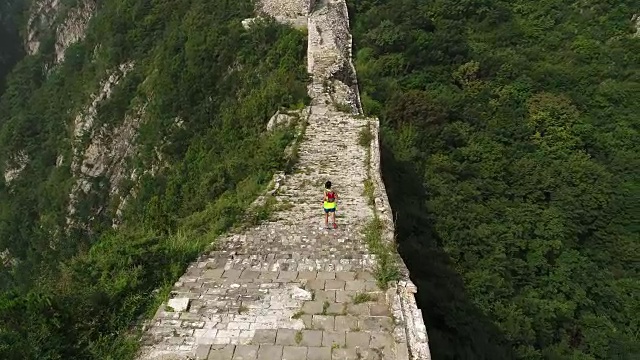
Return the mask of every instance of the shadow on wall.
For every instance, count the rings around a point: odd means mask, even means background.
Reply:
[[[411,278],[418,288],[417,299],[418,305],[422,310],[429,337],[430,350],[434,360],[457,359],[491,360],[510,359],[514,358],[511,344],[495,325],[466,297],[464,285],[461,278],[454,268],[449,257],[441,247],[438,235],[432,227],[432,216],[425,210],[426,192],[421,181],[422,177],[416,170],[413,163],[398,161],[390,150],[382,141],[382,161],[383,177],[396,221],[396,235],[399,242],[399,251],[411,273]]]

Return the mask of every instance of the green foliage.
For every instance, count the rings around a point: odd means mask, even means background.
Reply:
[[[383,170],[392,207],[396,212],[400,249],[420,290],[417,297],[426,317],[434,359],[634,359],[640,356],[639,298],[632,295],[640,289],[638,254],[640,175],[638,137],[640,42],[632,38],[631,15],[636,11],[631,0],[593,6],[565,0],[547,0],[539,2],[488,0],[483,1],[353,0],[350,5],[359,86],[365,111],[382,119]]]
[[[223,232],[242,221],[249,205],[264,189],[275,171],[291,166],[283,151],[296,135],[291,128],[265,134],[266,121],[280,108],[299,108],[309,100],[306,94],[307,73],[304,64],[306,41],[304,34],[266,20],[246,31],[240,21],[251,16],[253,5],[249,0],[215,3],[199,0],[164,2],[121,0],[102,3],[87,32],[85,40],[68,48],[64,62],[47,73],[43,70],[53,51],[44,45],[42,53],[21,60],[8,77],[6,90],[0,101],[0,171],[21,152],[29,158],[26,168],[8,185],[0,178],[0,250],[8,249],[19,265],[0,269],[0,359],[132,359],[138,345],[132,325],[152,314],[187,266]],[[110,226],[122,197],[110,196],[109,174],[91,179],[93,189],[79,195],[75,220],[84,226],[67,228],[69,194],[76,180],[70,167],[73,154],[70,139],[74,117],[89,104],[113,70],[127,61],[135,65],[113,90],[111,96],[98,106],[94,126],[112,131],[144,107],[135,143],[136,155],[126,163],[125,178],[135,169],[139,177],[116,184],[128,198],[121,224],[116,230]],[[82,141],[85,147],[95,134],[88,133]],[[264,209],[257,218],[264,219],[269,211]]]
[[[373,135],[371,131],[370,126],[367,126],[362,128],[358,135],[358,143],[362,146],[366,148],[368,148],[373,140]]]
[[[334,102],[334,105],[337,111],[348,113],[350,113],[352,112],[352,108],[350,104],[338,102]]]
[[[367,302],[376,301],[376,298],[372,295],[368,293],[358,293],[353,296],[353,303],[356,304],[365,303]]]
[[[400,274],[396,264],[396,260],[394,256],[395,252],[393,245],[387,242],[382,238],[383,224],[381,220],[376,216],[368,223],[367,223],[363,231],[369,250],[376,255],[377,265],[376,263],[375,275],[378,285],[381,289],[386,290],[390,281],[396,281],[400,279]]]
[[[17,61],[23,56],[22,43],[20,39],[19,30],[23,24],[23,22],[20,15],[26,3],[21,0],[3,0],[0,4],[0,49],[3,49],[0,52],[0,97],[5,89],[5,78]]]
[[[374,186],[373,181],[370,179],[366,179],[364,182],[364,186],[363,195],[366,197],[368,205],[371,206],[375,205]]]

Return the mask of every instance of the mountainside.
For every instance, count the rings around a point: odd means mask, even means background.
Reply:
[[[265,20],[245,30],[241,20],[252,16],[254,5],[250,0],[216,3],[201,0],[163,1],[114,0],[105,2],[34,0],[25,16],[24,43],[27,56],[14,67],[0,102],[0,250],[2,257],[0,282],[0,359],[64,359],[73,358],[122,359],[132,355],[125,331],[154,304],[189,263],[218,234],[241,220],[245,210],[271,179],[274,171],[285,168],[289,161],[284,151],[296,134],[291,126],[278,126],[267,132],[267,122],[279,110],[295,115],[307,100],[306,41],[303,33]]]
[[[140,346],[140,324],[156,315],[172,318],[164,303],[182,276],[190,276],[201,254],[229,250],[215,248],[220,235],[234,228],[261,223],[275,210],[268,207],[249,208],[275,178],[282,189],[273,191],[288,225],[280,229],[256,226],[253,239],[230,237],[232,245],[294,267],[312,266],[333,280],[324,296],[334,295],[331,304],[314,301],[314,317],[347,310],[338,299],[342,279],[355,279],[335,255],[336,249],[362,262],[348,266],[374,265],[371,255],[352,242],[371,211],[381,211],[391,227],[391,211],[376,192],[387,186],[400,251],[410,271],[429,336],[427,340],[433,359],[514,359],[635,360],[640,358],[640,85],[640,10],[636,1],[525,0],[348,0],[355,62],[335,62],[351,52],[350,27],[320,15],[321,26],[313,27],[317,58],[307,58],[306,10],[337,1],[264,0],[263,11],[286,14],[298,31],[273,21],[256,19],[254,0],[0,0],[0,359],[133,359]],[[349,187],[346,198],[349,231],[307,237],[314,223],[313,200],[323,178],[333,174]],[[374,221],[365,228],[379,266],[384,281],[399,275],[380,242],[380,224]],[[304,147],[298,148],[309,107],[319,108]],[[371,180],[371,164],[381,150],[384,183]],[[362,113],[380,117],[381,149],[377,148],[377,126],[365,129]],[[253,255],[231,252],[224,256],[234,267]],[[201,264],[215,266],[206,275],[228,268],[213,256]],[[310,80],[306,64],[332,81]],[[294,173],[293,164],[300,159],[303,167],[286,181],[276,172]],[[364,299],[364,316],[382,310]],[[307,319],[295,319],[280,307],[277,312],[298,325]],[[339,41],[342,55],[325,51]],[[374,289],[375,280],[351,283]],[[399,320],[385,309],[385,324]],[[162,339],[170,348],[178,332]],[[324,163],[332,151],[340,162]],[[241,305],[223,305],[241,314]],[[349,140],[333,141],[342,131]],[[318,95],[311,104],[308,88]],[[273,276],[269,268],[259,276]]]
[[[640,45],[637,1],[600,1],[546,0],[542,1],[352,0],[351,5],[357,71],[365,113],[380,116],[383,127],[383,170],[395,216],[401,250],[416,283],[434,359],[640,359],[640,146]]]

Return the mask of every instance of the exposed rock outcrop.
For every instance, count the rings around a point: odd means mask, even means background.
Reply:
[[[91,104],[75,118],[74,125],[73,158],[71,162],[71,169],[76,180],[70,196],[68,211],[69,215],[67,222],[70,226],[73,222],[73,215],[75,214],[79,193],[88,194],[91,190],[93,179],[104,176],[108,179],[109,195],[113,196],[117,193],[120,182],[126,177],[126,162],[134,153],[134,142],[141,119],[144,113],[144,106],[139,107],[131,114],[127,114],[122,124],[113,129],[109,129],[105,125],[95,128],[94,123],[97,116],[97,106],[110,97],[115,87],[133,68],[134,63],[125,63],[112,73],[102,85],[100,91],[92,97]],[[88,145],[84,145],[88,136]]]
[[[23,152],[19,152],[14,156],[11,159],[5,166],[5,171],[4,175],[5,183],[8,184],[12,181],[18,177],[28,164],[29,160],[27,154]]]
[[[84,0],[82,1],[78,1],[78,6],[70,9],[67,14],[67,17],[56,27],[56,40],[55,47],[56,63],[60,63],[64,60],[66,49],[72,44],[83,39],[90,20],[96,10],[96,4],[91,0]]]
[[[72,44],[83,39],[90,20],[96,10],[96,2],[93,0],[84,0],[78,1],[74,7],[68,8],[59,0],[35,0],[30,8],[27,24],[27,36],[25,46],[27,54],[33,55],[40,51],[42,36],[51,32],[55,32],[55,64],[64,60],[66,49]]]

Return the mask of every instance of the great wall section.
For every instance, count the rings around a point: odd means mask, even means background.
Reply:
[[[394,241],[393,221],[380,171],[380,153],[378,135],[378,120],[363,117],[353,64],[348,14],[345,0],[263,0],[257,12],[275,17],[279,21],[306,28],[308,33],[308,70],[313,79],[307,90],[313,102],[302,113],[303,134],[298,144],[298,159],[294,173],[275,177],[274,186],[261,199],[281,204],[272,219],[218,239],[217,250],[208,252],[190,265],[144,331],[139,360],[183,359],[246,360],[250,359],[325,360],[429,360],[430,356],[426,328],[414,297],[416,289],[401,258],[394,250],[392,256],[400,273],[400,280],[390,282],[387,290],[379,289],[375,276],[378,259],[368,247],[363,234],[366,225],[376,218],[382,223],[381,240],[391,245]],[[325,229],[321,206],[323,183],[330,179],[339,196],[337,229]],[[368,145],[362,141],[363,131],[372,135]]]

